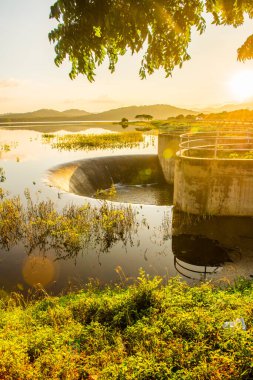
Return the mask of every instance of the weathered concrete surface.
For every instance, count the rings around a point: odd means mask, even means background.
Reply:
[[[236,248],[237,251],[241,253],[247,251],[251,252],[252,257],[253,231],[253,218],[251,217],[212,216],[204,217],[196,215],[191,215],[178,211],[174,207],[173,211],[172,226],[172,236],[186,235],[199,237],[200,236],[206,237],[211,240],[218,241],[220,246],[224,247],[230,251]],[[199,250],[201,254],[205,256],[206,248],[207,247],[203,246]]]
[[[85,159],[60,165],[52,169],[48,173],[48,179],[51,184],[65,191],[74,193],[80,195],[92,196],[98,190],[103,189],[107,189],[113,184],[138,185],[154,183],[165,183],[164,177],[161,168],[157,155],[124,155],[116,156],[104,157]]]
[[[174,205],[179,210],[187,213],[200,215],[235,216],[253,216],[253,160],[243,160],[235,159],[231,160],[221,159],[217,160],[213,159],[192,158],[183,156],[176,159],[174,189]]]
[[[231,261],[227,251],[224,247],[220,246],[218,241],[213,239],[208,238],[200,235],[200,236],[192,234],[183,234],[179,235],[172,235],[172,247],[173,253],[177,259],[183,262],[191,265],[200,266],[219,266],[225,262]]]
[[[158,155],[159,159],[165,179],[167,183],[172,184],[174,183],[174,169],[175,165],[176,153],[179,149],[180,138],[180,134],[172,133],[167,133],[163,134],[159,134],[158,137]]]

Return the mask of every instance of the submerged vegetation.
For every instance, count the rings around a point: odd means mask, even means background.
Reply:
[[[35,248],[39,248],[43,253],[53,247],[57,257],[62,258],[65,254],[72,257],[89,246],[91,246],[102,251],[108,250],[115,242],[120,241],[125,245],[132,242],[132,234],[137,231],[138,226],[135,220],[135,214],[130,206],[126,207],[117,208],[105,202],[101,207],[93,207],[89,204],[85,204],[81,206],[70,205],[63,208],[61,212],[57,211],[52,201],[43,201],[36,203],[32,201],[28,190],[26,193],[27,202],[26,206],[23,206],[19,197],[6,197],[2,195],[0,203],[0,245],[6,249],[9,249],[20,241],[23,243],[28,253],[32,252]]]
[[[117,190],[114,184],[113,184],[107,189],[98,189],[93,197],[101,199],[112,198],[116,196]]]
[[[4,157],[5,154],[10,152],[17,147],[18,143],[16,142],[9,142],[8,144],[6,143],[0,143],[0,159]],[[2,181],[0,181],[0,182],[4,182]]]
[[[239,279],[236,284],[225,289],[216,288],[209,283],[191,287],[177,279],[170,279],[166,285],[161,285],[161,278],[150,279],[141,271],[139,277],[133,285],[108,287],[101,290],[95,284],[90,284],[80,292],[59,297],[50,297],[44,292],[40,300],[27,301],[15,294],[9,297],[3,294],[0,303],[1,324],[0,329],[0,378],[5,380],[20,379],[61,379],[142,380],[153,379],[218,380],[234,379],[247,380],[252,379],[253,373],[252,357],[253,353],[252,337],[253,295],[252,283]],[[226,322],[234,321],[238,318],[244,318],[246,329],[239,323],[234,327],[226,328]]]
[[[0,167],[0,182],[4,182],[6,179],[6,177],[4,169]]]
[[[45,143],[50,143],[52,147],[61,150],[84,150],[107,149],[122,148],[133,147],[137,147],[140,143],[144,141],[143,135],[139,132],[123,132],[119,133],[107,133],[96,135],[74,134],[68,134],[61,136],[57,136],[53,137],[53,135],[44,134],[42,137]]]

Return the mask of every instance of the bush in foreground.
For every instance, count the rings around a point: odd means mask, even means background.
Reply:
[[[186,379],[190,380],[253,379],[253,341],[253,300],[252,283],[241,279],[233,286],[224,289],[215,287],[208,282],[192,288],[178,279],[170,279],[166,285],[162,285],[160,278],[149,279],[142,271],[136,283],[127,287],[116,286],[103,289],[90,285],[84,291],[59,297],[52,297],[45,295],[42,299],[26,302],[17,295],[2,297],[0,307],[0,379],[119,379]],[[223,325],[225,321],[232,321],[239,317],[244,318],[247,327],[246,331],[239,327],[225,329]]]

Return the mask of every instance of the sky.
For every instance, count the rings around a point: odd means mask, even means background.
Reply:
[[[54,46],[48,42],[48,34],[55,24],[49,17],[50,7],[54,2],[53,0],[0,0],[0,113],[25,112],[45,108],[60,110],[77,108],[92,112],[99,112],[118,107],[134,105],[167,104],[192,109],[238,102],[253,98],[253,60],[242,63],[238,62],[236,56],[236,50],[252,32],[253,21],[247,20],[244,25],[236,29],[232,27],[215,26],[208,22],[207,30],[204,35],[193,34],[189,50],[192,59],[184,64],[182,69],[175,69],[172,78],[166,78],[162,70],[157,72],[145,80],[141,80],[138,75],[141,58],[140,54],[132,56],[128,54],[120,58],[114,74],[109,73],[107,61],[97,71],[95,83],[91,83],[84,77],[80,76],[72,81],[69,77],[70,66],[68,61],[58,68],[54,63]]]

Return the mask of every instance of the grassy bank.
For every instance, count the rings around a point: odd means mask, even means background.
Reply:
[[[253,379],[253,347],[252,343],[253,321],[253,302],[252,283],[238,280],[237,284],[226,289],[216,288],[207,283],[194,287],[190,287],[176,279],[172,279],[164,286],[158,277],[150,281],[143,272],[134,285],[102,289],[91,285],[79,293],[53,298],[44,294],[40,300],[27,302],[17,295],[1,299],[0,320],[0,379],[7,379],[178,379],[213,379]],[[239,317],[243,317],[247,328],[245,332],[239,325],[234,328],[223,328],[224,321],[232,321]]]

